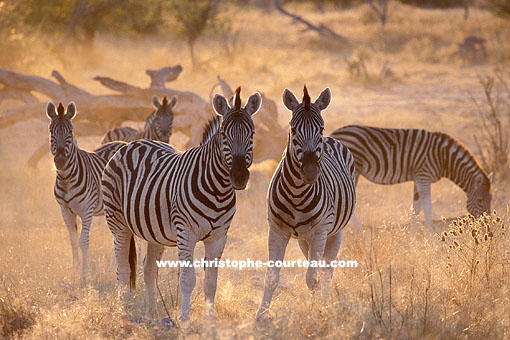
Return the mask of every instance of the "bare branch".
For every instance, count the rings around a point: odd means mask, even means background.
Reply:
[[[348,39],[344,36],[335,32],[328,27],[323,24],[317,26],[306,20],[302,17],[298,15],[291,13],[282,7],[278,0],[274,0],[274,4],[277,10],[284,14],[284,15],[288,16],[292,18],[294,22],[298,22],[303,24],[310,30],[316,31],[321,37],[328,39],[332,39],[344,44],[349,43]]]
[[[374,2],[374,0],[366,0],[366,1],[370,6],[372,9],[378,16],[381,22],[382,27],[385,27],[387,16],[388,6],[389,0],[377,0],[377,3]]]

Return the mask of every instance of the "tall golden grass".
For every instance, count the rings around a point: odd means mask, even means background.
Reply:
[[[423,228],[422,218],[411,215],[412,183],[381,187],[360,179],[357,212],[363,227],[347,226],[339,258],[358,260],[359,268],[337,269],[333,277],[332,298],[327,304],[310,294],[305,283],[305,268],[283,268],[283,281],[272,304],[270,321],[257,323],[253,320],[263,292],[264,269],[220,269],[216,304],[217,325],[203,324],[202,270],[197,270],[197,284],[193,296],[191,329],[183,330],[144,320],[144,284],[140,273],[132,308],[127,314],[120,309],[116,290],[113,239],[102,217],[93,219],[90,250],[91,276],[88,286],[80,286],[79,273],[72,271],[68,236],[52,191],[55,174],[50,157],[43,158],[37,170],[24,167],[31,152],[48,139],[46,118],[41,111],[41,118],[17,124],[0,132],[0,208],[0,337],[27,339],[222,338],[282,338],[391,338],[398,339],[421,338],[508,338],[510,333],[509,238],[510,214],[506,194],[496,195],[492,206],[499,212],[476,219],[462,216],[465,212],[465,194],[445,179],[433,185],[432,200],[436,220],[432,229]],[[8,66],[23,72],[47,76],[53,68],[60,70],[70,81],[96,93],[107,91],[90,79],[98,74],[142,85],[147,83],[144,69],[182,63],[185,72],[170,87],[195,91],[206,99],[218,73],[233,86],[242,85],[247,92],[260,90],[278,103],[281,124],[287,124],[289,116],[281,104],[281,93],[286,86],[298,92],[305,82],[313,94],[329,85],[333,94],[332,106],[324,112],[327,133],[345,124],[360,123],[390,127],[420,127],[450,133],[471,147],[480,131],[477,110],[466,91],[478,99],[484,98],[478,75],[490,74],[495,65],[508,64],[510,57],[510,23],[482,10],[473,10],[465,22],[462,10],[424,10],[391,2],[387,26],[383,31],[367,5],[342,11],[317,12],[303,4],[288,7],[315,22],[322,22],[353,40],[353,46],[342,48],[318,39],[313,32],[300,33],[300,27],[279,14],[250,8],[235,11],[234,29],[240,29],[239,39],[230,55],[215,37],[203,39],[196,47],[203,66],[193,73],[184,43],[161,37],[148,37],[138,40],[98,36],[92,52],[69,46],[64,55],[48,51],[49,37],[17,37],[24,46],[22,57]],[[265,194],[275,162],[254,165],[249,189],[238,193],[238,207],[223,257],[233,259],[266,259],[267,228]],[[360,53],[366,56],[367,66],[374,73],[388,60],[398,81],[367,83],[349,78],[344,59]],[[159,277],[158,315],[166,318],[163,300],[173,320],[179,313],[176,269],[161,269]],[[455,55],[456,44],[469,34],[487,38],[488,61],[474,65],[463,65]],[[295,241],[290,242],[286,260],[303,257]],[[78,140],[80,146],[91,151],[100,141],[91,137]],[[495,192],[504,192],[508,182],[496,182]],[[176,249],[167,249],[164,259],[176,259]],[[172,141],[182,147],[185,138],[177,135]],[[198,246],[196,258],[203,256],[203,246]],[[6,101],[4,107],[18,104]]]

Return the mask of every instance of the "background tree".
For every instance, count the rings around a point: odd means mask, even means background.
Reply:
[[[171,0],[168,5],[170,15],[172,19],[171,24],[177,33],[186,40],[189,50],[193,66],[198,66],[198,61],[194,51],[195,44],[199,38],[209,32],[217,32],[223,30],[227,23],[226,19],[219,18],[220,6],[223,0],[191,0],[185,1],[175,0]]]

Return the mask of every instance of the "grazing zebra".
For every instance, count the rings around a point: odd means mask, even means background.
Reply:
[[[236,91],[233,107],[229,105],[224,97],[217,94],[213,100],[213,108],[219,117],[209,122],[200,145],[181,153],[166,143],[145,140],[130,143],[113,157],[105,168],[102,181],[105,204],[105,213],[110,229],[114,236],[114,249],[117,262],[117,277],[121,290],[134,287],[136,276],[136,252],[133,235],[146,240],[148,245],[144,266],[144,280],[146,285],[147,317],[155,318],[155,298],[154,293],[157,271],[156,260],[160,259],[165,246],[178,247],[179,261],[193,261],[195,244],[199,241],[204,242],[206,260],[213,260],[221,257],[225,244],[228,230],[236,209],[235,191],[246,188],[249,176],[248,168],[252,164],[254,124],[251,117],[260,109],[261,98],[258,93],[253,94],[243,109],[241,103],[239,87]],[[182,309],[180,318],[183,322],[189,320],[190,298],[196,282],[194,267],[180,266],[180,287],[182,295]],[[218,268],[208,266],[205,270],[204,288],[206,317],[214,318],[214,298],[216,290]]]
[[[331,136],[345,144],[354,155],[357,173],[356,182],[360,173],[371,182],[382,184],[391,184],[414,181],[414,191],[413,206],[416,213],[420,212],[422,205],[424,210],[426,225],[431,226],[431,184],[445,177],[451,180],[467,193],[467,209],[470,214],[477,216],[490,210],[491,199],[490,188],[493,174],[487,175],[470,151],[457,140],[446,134],[439,132],[431,132],[419,129],[389,129],[355,125],[338,128]]]
[[[101,176],[108,159],[103,157],[113,154],[126,143],[122,142],[108,143],[97,150],[98,154],[85,151],[79,148],[73,134],[72,120],[76,114],[75,104],[71,102],[68,106],[66,112],[61,102],[56,110],[53,103],[49,102],[46,111],[48,118],[52,120],[49,126],[51,151],[54,158],[54,163],[57,170],[57,174],[54,189],[55,198],[60,206],[62,215],[69,232],[73,258],[73,267],[77,267],[79,263],[78,250],[78,243],[81,249],[82,256],[81,279],[85,282],[88,269],[87,255],[89,246],[89,233],[92,217],[103,213],[103,198],[101,188]],[[76,219],[78,215],[82,223],[81,233],[78,241]]]
[[[269,261],[283,261],[289,238],[296,238],[303,253],[308,261],[334,261],[340,248],[343,229],[349,220],[355,207],[354,159],[346,146],[332,138],[323,136],[324,122],[320,112],[330,104],[331,96],[329,88],[325,89],[312,104],[305,85],[304,90],[303,102],[300,104],[292,92],[286,88],[283,95],[283,102],[292,113],[287,148],[281,161],[273,176],[268,195],[268,210],[269,232],[268,239]],[[263,299],[257,314],[257,320],[265,315],[279,281],[280,267],[267,267]],[[318,289],[318,267],[308,267],[306,275],[307,286],[312,290]],[[324,298],[329,297],[329,287],[334,268],[324,268],[321,284]]]
[[[175,106],[177,102],[177,98],[174,95],[168,103],[166,96],[163,99],[162,103],[160,103],[157,97],[153,97],[153,103],[156,109],[148,116],[144,129],[140,131],[138,131],[130,127],[119,127],[109,130],[102,139],[101,144],[103,144],[114,141],[124,141],[129,142],[140,139],[147,139],[160,141],[169,143],[169,139],[172,133],[174,115],[172,110]]]

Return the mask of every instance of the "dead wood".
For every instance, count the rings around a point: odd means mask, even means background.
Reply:
[[[305,19],[301,16],[290,12],[285,9],[279,2],[279,0],[274,0],[274,4],[277,10],[283,14],[292,18],[294,22],[298,22],[306,26],[306,30],[311,30],[316,32],[322,37],[328,39],[332,39],[337,41],[343,44],[349,43],[349,40],[344,36],[334,31],[328,27],[323,24],[316,25]]]

